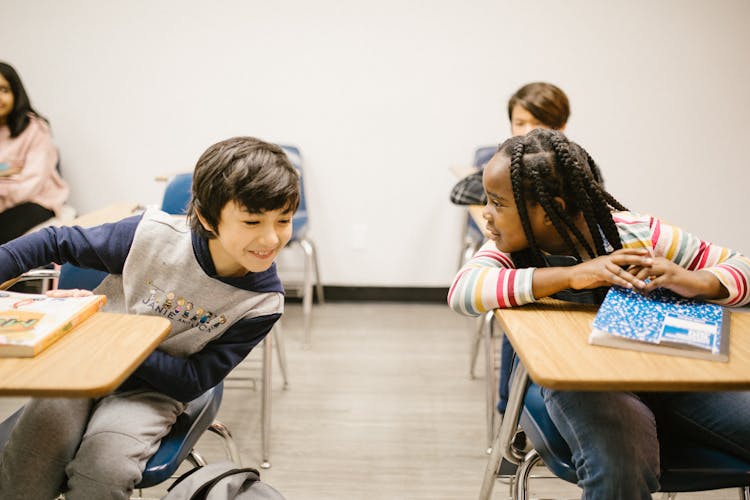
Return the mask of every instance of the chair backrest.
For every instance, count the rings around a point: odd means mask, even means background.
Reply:
[[[167,184],[162,201],[161,209],[165,212],[171,214],[178,215],[187,213],[187,207],[191,197],[192,181],[192,173],[182,173],[174,176]]]
[[[85,269],[66,263],[61,266],[58,281],[58,288],[63,289],[79,289],[94,290],[108,274],[108,273],[94,269]]]
[[[161,208],[164,212],[177,215],[186,213],[191,194],[192,184],[192,173],[178,174],[169,181],[165,190]],[[293,219],[293,230],[292,241],[302,238],[307,230],[309,219],[307,208],[304,183],[302,156],[298,147],[291,145],[279,145],[284,151],[292,164],[300,175],[300,203],[297,211]]]
[[[492,146],[483,146],[476,149],[474,157],[473,166],[480,168],[483,168],[486,163],[492,158],[497,151],[498,147],[496,144]]]
[[[293,218],[293,232],[291,240],[294,241],[303,238],[308,228],[309,218],[306,201],[303,163],[301,153],[297,146],[280,144],[279,146],[283,149],[292,164],[300,175],[300,203],[298,209]]]

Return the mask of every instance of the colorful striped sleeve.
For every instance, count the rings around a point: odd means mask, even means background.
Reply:
[[[643,247],[652,249],[655,256],[662,256],[691,271],[704,270],[710,272],[725,286],[729,293],[728,298],[711,301],[728,306],[741,306],[750,302],[750,293],[747,286],[750,281],[750,259],[735,251],[704,241],[693,235],[653,217],[624,212],[614,213],[613,218],[618,228],[624,247],[630,248]]]
[[[453,310],[465,315],[476,316],[493,309],[511,307],[533,302],[532,279],[534,268],[520,269],[515,269],[510,256],[497,250],[493,241],[488,241],[480,249],[459,271],[450,288],[448,296],[448,303]]]

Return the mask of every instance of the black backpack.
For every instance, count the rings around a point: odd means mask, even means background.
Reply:
[[[231,462],[221,462],[193,469],[182,475],[169,487],[168,492],[161,500],[227,500],[231,499],[244,500],[285,500],[281,494],[269,485],[260,481],[259,471],[252,468],[240,468]]]

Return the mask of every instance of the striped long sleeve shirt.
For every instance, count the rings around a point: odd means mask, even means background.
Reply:
[[[655,256],[662,256],[691,271],[704,270],[712,273],[730,293],[725,299],[711,301],[728,306],[740,306],[750,302],[750,259],[735,251],[706,242],[693,235],[650,216],[626,212],[613,212],[613,219],[617,227],[623,248],[649,248]],[[497,250],[493,241],[488,241],[480,249],[459,271],[449,291],[448,302],[451,308],[460,313],[471,316],[477,316],[492,309],[511,307],[533,302],[532,279],[535,268],[516,269],[510,255]]]

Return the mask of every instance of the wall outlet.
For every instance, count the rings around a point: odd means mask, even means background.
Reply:
[[[367,244],[367,226],[364,224],[355,224],[352,228],[352,240],[351,238],[352,249],[356,251],[365,251]]]

